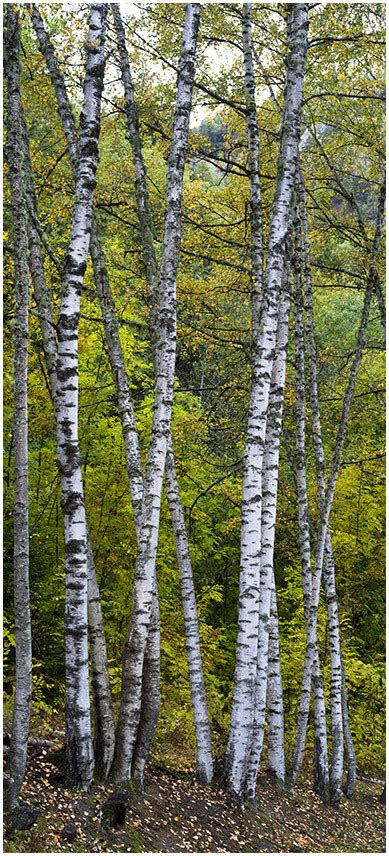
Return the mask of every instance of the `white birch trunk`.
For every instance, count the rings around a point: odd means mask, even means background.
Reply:
[[[144,774],[145,766],[153,740],[158,720],[160,709],[160,620],[159,601],[157,587],[157,578],[155,572],[154,576],[153,597],[151,608],[150,622],[146,646],[142,678],[141,708],[135,746],[133,756],[133,776],[140,790],[144,790]]]
[[[32,653],[29,585],[28,472],[28,401],[27,390],[28,368],[28,337],[29,281],[28,262],[27,215],[23,190],[23,159],[20,143],[19,107],[20,103],[20,71],[19,54],[20,44],[19,13],[11,4],[6,10],[5,46],[7,90],[7,156],[9,171],[8,175],[11,193],[11,209],[13,228],[13,248],[15,309],[14,314],[14,381],[13,406],[14,412],[13,429],[14,451],[14,535],[13,558],[14,585],[15,649],[15,689],[11,741],[7,764],[7,778],[4,793],[4,806],[7,811],[16,808],[26,769],[32,687]]]
[[[323,581],[329,617],[331,669],[331,709],[332,731],[332,756],[331,781],[332,799],[336,802],[340,800],[343,768],[343,727],[341,693],[341,662],[339,621],[335,582],[335,571],[330,534],[328,531],[326,540]],[[303,246],[305,298],[310,398],[312,413],[313,440],[316,459],[318,483],[318,501],[320,514],[323,510],[326,488],[324,451],[322,438],[317,375],[317,358],[314,328],[312,284],[309,256],[308,225],[306,211],[305,191],[303,177],[300,170],[299,192],[301,209],[302,240]]]
[[[302,582],[304,602],[304,612],[307,637],[312,591],[311,549],[306,469],[305,432],[305,371],[302,282],[303,264],[303,251],[301,237],[301,209],[296,205],[294,261],[296,354],[296,462],[295,473],[298,507],[298,523],[299,543],[302,566]],[[314,696],[315,730],[315,786],[318,792],[327,795],[329,779],[328,754],[324,695],[317,641],[317,636],[314,641],[312,672],[304,667],[301,703],[298,716],[297,731],[292,766],[292,784],[295,783],[303,758],[310,704],[311,680],[313,684]]]
[[[259,174],[259,140],[256,109],[256,100],[252,50],[251,4],[244,4],[242,11],[242,37],[244,84],[245,89],[249,162],[251,242],[252,260],[252,311],[251,318],[254,364],[243,473],[242,498],[242,508],[238,628],[231,726],[225,760],[230,789],[239,802],[242,798],[251,746],[257,650],[258,618],[260,579],[260,548],[261,488],[260,484],[261,452],[257,442],[256,425],[258,419],[256,398],[260,383],[256,371],[255,355],[261,333],[260,319],[263,300],[263,231],[261,198]]]
[[[268,662],[267,718],[268,724],[268,756],[267,767],[274,775],[277,783],[283,787],[285,780],[284,720],[283,694],[280,655],[280,647],[276,590],[273,567],[273,572],[269,629]]]
[[[87,529],[88,571],[88,627],[91,661],[92,683],[95,711],[95,722],[94,745],[96,769],[100,770],[104,780],[108,777],[112,763],[114,751],[115,733],[109,677],[104,627],[99,593],[89,533]],[[46,362],[49,374],[51,391],[56,418],[57,418],[57,403],[56,399],[57,381],[56,369],[57,361],[57,342],[54,331],[49,290],[46,282],[39,238],[36,228],[30,218],[28,227],[30,253],[29,260],[35,300],[38,310]],[[38,215],[35,195],[33,189],[31,167],[26,132],[25,128],[24,147],[27,165],[26,174],[27,195],[34,208],[34,215]],[[57,456],[61,452],[57,446]],[[80,482],[83,475],[80,471]]]
[[[58,418],[57,431],[65,532],[66,589],[65,622],[66,708],[65,754],[68,772],[83,788],[88,788],[92,780],[94,766],[89,691],[87,604],[88,590],[87,534],[78,437],[78,328],[80,308],[80,296],[89,248],[93,195],[96,179],[100,110],[104,68],[104,39],[107,4],[91,5],[89,24],[83,106],[80,121],[79,154],[76,178],[75,206],[70,240],[64,264],[63,285],[58,324],[57,388],[56,393]]]
[[[176,547],[183,602],[187,654],[193,706],[196,740],[197,776],[204,783],[210,783],[213,774],[212,750],[201,657],[197,612],[189,547],[175,466],[171,436],[165,469],[168,502]],[[147,184],[146,172],[142,154],[136,106],[124,31],[119,9],[116,4],[111,4],[113,13],[118,45],[124,90],[129,135],[135,169],[135,186],[138,216],[142,240],[144,260],[151,301],[150,330],[155,362],[158,355],[158,347],[155,341],[156,311],[155,289],[158,268],[153,237],[153,228]],[[158,371],[157,361],[154,368]]]
[[[109,357],[117,391],[119,412],[121,420],[125,454],[137,534],[140,530],[140,516],[143,487],[140,453],[132,400],[125,369],[114,303],[110,288],[105,259],[94,222],[90,249],[96,286],[102,312],[108,348]],[[156,587],[153,600],[151,625],[147,645],[143,678],[142,701],[139,730],[135,751],[134,775],[139,785],[143,787],[143,770],[158,717],[160,703],[159,692],[159,611]],[[34,9],[33,20],[41,49],[45,57],[56,93],[59,111],[68,145],[69,153],[74,170],[76,170],[78,154],[76,129],[62,74],[38,11]],[[133,133],[131,137],[135,142],[138,183],[138,198],[140,203],[141,222],[144,228],[149,213],[145,173],[142,159],[138,132],[131,126]],[[100,723],[96,721],[97,750],[101,740],[109,741],[111,763],[112,728],[103,727],[107,712],[103,710]],[[147,276],[153,286],[157,267],[153,245],[148,255]],[[99,604],[95,595],[96,581],[92,579],[90,585],[93,607],[87,611],[92,621]],[[98,640],[103,625],[90,626],[91,641]],[[107,694],[107,685],[95,701],[97,715]],[[147,241],[152,240],[151,226],[148,231],[143,228],[143,244],[147,251]],[[97,649],[96,654],[98,659],[101,652]],[[92,668],[95,660],[92,653]],[[93,565],[89,564],[89,569],[93,569]],[[97,685],[94,677],[93,686]],[[134,104],[133,109],[136,118]]]
[[[339,803],[342,795],[343,760],[344,750],[342,695],[342,670],[341,647],[338,603],[335,582],[335,567],[330,533],[328,531],[326,539],[323,574],[323,587],[327,604],[329,623],[329,633],[331,668],[331,686],[330,695],[332,739],[332,759],[330,775],[331,802],[335,805]]]
[[[264,739],[268,662],[269,623],[272,592],[274,584],[274,549],[277,503],[280,440],[281,436],[283,403],[285,382],[290,303],[289,286],[289,264],[287,260],[284,278],[284,289],[280,296],[279,315],[275,359],[273,365],[267,420],[264,457],[263,464],[260,575],[259,623],[258,630],[257,664],[254,706],[254,717],[252,733],[252,743],[246,782],[246,788],[249,799],[254,800],[255,796],[257,775]]]
[[[170,440],[166,463],[166,489],[173,526],[173,530],[178,560],[185,626],[185,638],[188,657],[189,675],[194,716],[195,731],[197,752],[197,777],[200,782],[207,784],[212,780],[213,770],[212,750],[209,723],[207,712],[205,689],[201,657],[199,631],[194,584],[184,517],[181,502],[172,448]]]
[[[108,668],[108,660],[99,587],[97,581],[92,548],[88,527],[86,524],[87,532],[87,582],[88,586],[87,601],[88,632],[90,652],[92,685],[94,704],[94,733],[93,740],[95,763],[95,774],[104,780],[108,779],[113,762],[115,742],[115,727],[110,682]]]
[[[181,234],[181,212],[183,175],[190,117],[195,66],[195,54],[200,15],[200,4],[188,4],[186,9],[177,88],[176,108],[173,127],[173,136],[168,167],[163,252],[157,292],[158,308],[158,321],[156,340],[159,357],[156,361],[158,371],[155,381],[154,410],[150,443],[145,473],[142,507],[142,527],[135,573],[134,593],[130,629],[123,656],[122,693],[117,733],[115,760],[115,780],[124,783],[131,777],[131,767],[139,720],[143,665],[150,621],[158,537],[162,484],[169,436],[173,393],[176,342],[176,280],[179,261]]]
[[[230,736],[226,754],[226,769],[230,790],[237,800],[242,800],[252,742],[257,651],[259,591],[259,565],[261,546],[260,528],[262,487],[262,473],[268,404],[278,318],[278,306],[287,233],[290,222],[292,195],[296,171],[300,133],[300,120],[307,40],[307,4],[291,5],[288,20],[288,40],[290,48],[288,63],[275,200],[270,230],[266,270],[266,277],[260,331],[255,337],[253,348],[253,372],[243,472],[241,546],[241,559],[236,660]]]
[[[346,679],[343,658],[342,659],[342,705],[343,723],[348,766],[345,790],[345,794],[348,798],[352,797],[355,791],[356,781],[356,758],[353,740],[352,739],[349,716]]]
[[[119,5],[111,4],[115,28],[125,100],[125,106],[127,123],[135,173],[135,190],[139,227],[141,232],[143,255],[148,285],[152,302],[152,321],[154,325],[153,309],[156,305],[153,293],[157,285],[158,273],[158,266],[154,246],[154,231],[148,193],[146,173],[142,152],[139,128],[137,107],[134,92],[124,30]]]
[[[104,253],[93,230],[90,249],[93,265],[96,288],[101,308],[110,364],[115,384],[118,408],[121,422],[126,464],[138,544],[140,544],[142,522],[141,517],[143,490],[142,466],[139,443],[132,398],[125,367],[114,300],[111,290]],[[160,705],[160,623],[157,584],[155,575],[153,590],[150,625],[145,656],[142,680],[141,705],[139,724],[134,752],[134,777],[139,787],[143,790],[144,768],[159,715]]]
[[[87,531],[88,548],[88,624],[95,717],[94,744],[96,768],[106,780],[109,774],[113,759],[115,738],[115,732],[103,618],[90,538]],[[54,332],[50,295],[45,278],[38,234],[31,221],[29,230],[30,250],[30,263],[34,289],[34,293],[38,308],[46,360],[49,372],[54,403],[57,416],[56,397],[56,383],[57,342]],[[78,161],[78,137],[71,106],[68,98],[64,80],[51,42],[47,34],[39,12],[34,6],[32,16],[34,28],[38,38],[40,49],[46,61],[47,66],[56,95],[60,117],[68,146],[69,155],[74,174],[76,177]],[[33,186],[33,179],[28,147],[27,129],[25,135],[25,144],[26,154],[29,165],[29,188],[30,208],[37,219],[38,216],[37,203]],[[97,245],[94,262],[95,277],[99,258]],[[80,468],[79,479],[82,483],[82,473]]]
[[[36,4],[31,4],[32,13],[31,18],[34,29],[37,37],[40,50],[45,59],[54,90],[56,95],[58,110],[67,144],[70,158],[73,169],[75,169],[78,159],[78,135],[72,111],[68,97],[63,76],[50,39],[46,31],[43,21]]]
[[[331,776],[331,799],[336,804],[340,801],[343,769],[343,730],[349,759],[349,784],[346,788],[350,794],[355,786],[355,755],[348,717],[344,670],[342,663],[341,653],[338,605],[335,582],[335,567],[330,532],[326,535],[323,581],[329,617],[331,668],[332,759]],[[305,190],[303,176],[300,170],[299,192],[301,201],[302,232],[305,272],[305,290],[311,407],[312,411],[313,435],[318,477],[318,502],[320,511],[324,508],[326,489],[325,466],[319,403],[317,372],[317,358],[314,325],[312,282],[309,260],[308,221],[307,223]],[[384,216],[385,198],[385,181],[380,193],[368,280],[376,288],[376,260],[379,249]]]
[[[307,630],[307,646],[304,667],[304,675],[312,674],[312,669],[314,658],[319,597],[328,524],[340,465],[342,452],[345,440],[349,413],[359,367],[362,357],[370,307],[374,285],[373,281],[369,280],[365,295],[355,351],[343,404],[342,415],[339,427],[332,464],[330,477],[327,488],[323,506],[316,545],[314,571],[312,579],[312,591]]]
[[[251,18],[252,4],[243,4],[242,13],[242,36],[244,83],[246,103],[246,119],[248,143],[250,194],[251,253],[252,257],[252,281],[253,279],[251,306],[253,337],[260,335],[260,323],[263,294],[263,220],[260,181],[260,149],[256,107],[255,78],[254,71],[252,41],[252,23]]]

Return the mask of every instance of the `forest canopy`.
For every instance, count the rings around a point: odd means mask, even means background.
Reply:
[[[4,678],[6,727],[11,733],[7,780],[9,807],[16,806],[24,777],[28,737],[37,725],[63,730],[67,776],[79,787],[110,777],[120,785],[134,778],[142,788],[149,754],[196,771],[201,782],[210,783],[216,773],[238,801],[255,798],[258,768],[267,766],[281,784],[295,785],[303,763],[319,794],[336,804],[354,791],[356,775],[382,776],[385,762],[385,496],[384,99],[385,8],[379,3],[245,4],[141,4],[5,4],[4,365]]]

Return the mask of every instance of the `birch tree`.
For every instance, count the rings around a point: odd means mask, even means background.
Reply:
[[[11,208],[13,228],[13,250],[15,307],[13,324],[14,352],[14,422],[13,427],[14,449],[14,525],[13,567],[14,575],[15,659],[15,689],[11,741],[7,767],[7,775],[4,800],[6,810],[16,808],[26,769],[32,687],[32,649],[29,583],[28,464],[28,395],[27,391],[29,330],[28,319],[30,282],[27,259],[28,255],[27,215],[23,191],[23,158],[19,143],[20,135],[19,109],[20,95],[20,64],[19,60],[20,40],[19,12],[9,4],[6,8],[5,55],[5,66],[7,85],[7,141],[6,152],[9,170],[8,175],[11,193]]]
[[[273,568],[273,574],[269,626],[268,659],[267,690],[267,711],[268,733],[267,737],[268,753],[267,767],[274,775],[277,783],[283,785],[285,781],[284,717],[283,690],[280,657],[280,644],[276,590]]]
[[[98,234],[97,224],[94,220],[90,248],[95,282],[101,308],[108,349],[108,353],[116,387],[119,412],[121,420],[126,461],[137,534],[140,529],[140,512],[143,486],[140,453],[131,394],[126,374],[114,302],[110,288],[106,261]],[[143,680],[145,684],[142,691],[142,707],[135,753],[134,776],[142,787],[144,765],[158,718],[159,706],[159,620],[158,601],[156,597],[152,607],[153,617],[149,636]],[[39,13],[35,9],[33,15],[34,26],[38,36],[41,49],[45,56],[55,90],[72,165],[75,171],[77,163],[77,132],[63,77]],[[130,137],[139,143],[139,155],[135,162],[140,164],[140,174],[143,179],[141,201],[147,189],[138,131]],[[140,208],[140,223],[145,224],[149,211],[147,197],[146,206]],[[154,249],[152,245],[150,257],[154,262],[155,276],[157,269]],[[200,748],[199,767],[204,767],[200,755],[205,750]],[[91,580],[91,590],[95,591],[96,581]],[[200,720],[208,720],[202,709]],[[213,774],[208,760],[208,777]],[[99,609],[99,600],[94,596],[93,601]],[[96,633],[90,630],[91,639]],[[153,280],[148,267],[149,279]],[[111,737],[109,742],[110,748],[112,743]],[[147,246],[147,238],[143,243]]]
[[[114,380],[121,423],[127,473],[134,516],[135,527],[138,544],[140,543],[141,523],[141,511],[143,491],[143,481],[141,457],[132,397],[126,370],[114,300],[111,290],[104,253],[98,242],[95,229],[91,243],[91,255],[93,261],[95,283],[102,314],[110,364]],[[145,665],[143,673],[140,718],[135,750],[134,777],[142,789],[144,767],[158,718],[160,703],[159,676],[160,670],[160,624],[156,577],[153,584],[153,595],[150,626],[145,655]]]
[[[88,559],[88,627],[91,661],[92,683],[95,711],[95,720],[94,747],[96,768],[102,772],[104,779],[108,776],[113,757],[114,747],[114,725],[108,669],[106,645],[100,599],[89,533],[87,529]],[[57,380],[56,370],[58,346],[52,312],[51,297],[45,274],[39,230],[39,215],[30,156],[28,136],[21,105],[21,119],[23,150],[25,161],[25,190],[29,212],[28,223],[29,263],[35,301],[37,305],[42,336],[46,364],[50,381],[50,390],[56,417],[57,415],[57,404],[56,400]],[[82,472],[79,480],[82,482]]]
[[[89,531],[87,526],[88,613],[88,623],[95,719],[94,746],[96,767],[105,779],[109,774],[114,754],[115,732],[103,618]],[[48,368],[55,410],[57,417],[57,405],[56,396],[57,378],[56,373],[58,348],[52,316],[51,299],[45,276],[39,237],[36,226],[39,216],[29,153],[27,132],[25,128],[24,141],[27,164],[29,162],[27,191],[31,215],[29,228],[30,262],[35,298],[38,308],[46,361]],[[51,41],[48,35],[37,7],[33,6],[32,19],[40,49],[45,59],[57,100],[59,113],[68,147],[69,157],[76,178],[79,158],[78,151],[78,134],[62,73]],[[99,279],[100,269],[104,267],[104,257],[102,262],[102,250],[97,237],[93,238],[93,220],[90,251],[92,256],[95,279]],[[78,479],[83,491],[83,479],[79,461]]]
[[[238,617],[238,629],[231,726],[226,758],[227,775],[230,789],[238,800],[242,799],[252,744],[253,712],[257,658],[257,644],[259,613],[259,560],[261,548],[261,535],[260,531],[263,460],[270,386],[278,317],[278,304],[284,263],[285,243],[291,216],[292,194],[296,172],[300,129],[300,121],[307,41],[307,4],[294,4],[288,11],[287,33],[290,52],[288,60],[275,201],[270,226],[261,322],[258,331],[254,320],[253,371],[243,472],[241,544],[241,562]]]
[[[331,664],[331,705],[332,737],[331,800],[336,803],[340,801],[343,767],[343,729],[348,755],[348,782],[346,790],[351,797],[355,782],[355,755],[348,717],[344,667],[342,663],[338,607],[335,579],[335,566],[330,531],[326,537],[323,576],[323,585],[328,609]],[[309,388],[312,413],[313,439],[317,469],[319,510],[322,511],[325,500],[326,486],[325,463],[320,414],[318,387],[317,357],[315,337],[312,284],[311,272],[309,262],[309,246],[305,191],[302,173],[300,173],[299,192],[301,203],[301,218],[303,246],[307,343],[309,366]],[[378,201],[370,267],[368,274],[368,282],[376,289],[376,263],[379,247],[384,216],[385,198],[385,181],[381,188]]]
[[[177,87],[176,107],[173,126],[173,135],[168,165],[163,250],[157,289],[158,315],[156,338],[158,345],[157,372],[155,380],[153,417],[149,450],[145,471],[142,504],[142,527],[135,573],[135,583],[130,628],[123,657],[122,692],[117,734],[114,775],[117,782],[127,781],[131,775],[131,767],[139,719],[142,673],[152,605],[162,486],[170,428],[174,378],[176,338],[176,280],[180,254],[182,186],[194,80],[196,44],[200,18],[200,4],[188,4],[186,8]]]
[[[341,662],[339,621],[335,585],[335,571],[330,533],[328,531],[326,539],[323,582],[328,606],[331,661],[331,701],[332,747],[331,782],[332,798],[336,803],[340,800],[343,766],[343,725],[341,695]],[[299,191],[301,218],[301,234],[304,270],[304,286],[306,306],[307,332],[307,340],[309,360],[309,385],[313,427],[313,437],[317,466],[319,511],[322,511],[325,498],[325,475],[324,452],[322,440],[317,381],[317,368],[315,338],[314,333],[312,287],[309,263],[308,228],[303,178],[300,171]]]
[[[314,571],[312,577],[312,588],[311,599],[307,629],[307,643],[304,667],[304,675],[312,673],[313,657],[315,646],[318,607],[328,524],[340,466],[342,453],[345,441],[349,414],[359,367],[363,353],[371,301],[374,289],[374,281],[370,276],[365,293],[355,350],[343,403],[342,414],[337,434],[330,475],[327,485],[324,501],[322,508],[315,549],[315,556]],[[317,786],[321,789],[321,783],[317,781]],[[296,776],[295,770],[293,771],[294,779]]]
[[[262,481],[262,507],[261,530],[259,621],[257,651],[257,666],[254,703],[254,715],[251,752],[249,761],[246,786],[249,798],[254,800],[257,774],[263,745],[266,707],[266,698],[268,674],[269,638],[269,627],[272,596],[275,597],[274,572],[274,547],[276,520],[279,460],[279,453],[282,423],[282,419],[290,309],[289,280],[290,264],[285,260],[284,287],[280,297],[278,328],[269,399],[266,431]],[[278,762],[278,767],[283,766],[282,757]]]
[[[307,634],[312,593],[312,583],[310,527],[307,486],[305,436],[305,370],[302,279],[304,270],[301,231],[301,214],[300,205],[296,204],[294,268],[296,350],[296,460],[295,473],[298,508],[298,529],[302,571],[302,583],[304,602],[304,614]],[[298,715],[296,738],[292,766],[292,783],[294,782],[295,770],[301,766],[304,750],[311,695],[311,682],[314,690],[315,726],[315,784],[318,791],[324,794],[328,793],[329,777],[326,719],[323,683],[320,666],[317,638],[315,638],[312,671],[304,667],[300,709]]]
[[[323,585],[326,597],[329,617],[331,668],[332,760],[330,779],[332,801],[337,804],[341,797],[341,790],[343,767],[343,728],[347,749],[349,769],[346,791],[351,795],[355,784],[355,755],[348,716],[344,669],[342,663],[338,609],[335,581],[335,567],[330,532],[326,533],[324,552]],[[307,326],[307,339],[309,366],[309,387],[312,412],[313,437],[318,477],[318,497],[319,509],[322,514],[326,496],[326,487],[325,466],[318,393],[317,370],[317,360],[314,327],[312,288],[312,281],[309,260],[308,228],[306,211],[305,192],[303,178],[300,171],[299,189],[304,263],[305,298]],[[366,300],[370,288],[374,288],[376,256],[378,251],[384,211],[384,205],[381,194],[377,211],[376,232],[373,244],[372,260],[368,278]],[[298,745],[300,739],[300,752],[303,748],[306,727],[300,718],[296,739],[293,767],[292,780],[296,780],[301,764],[302,756],[298,761]],[[306,658],[304,676],[309,670],[309,664]],[[358,360],[357,352],[353,361]]]
[[[167,497],[175,541],[183,602],[185,634],[196,738],[197,774],[199,780],[209,784],[213,774],[212,750],[201,656],[195,593],[187,532],[181,503],[172,442],[170,435],[165,467]],[[138,218],[142,242],[143,256],[150,296],[150,334],[154,356],[155,371],[157,372],[158,344],[155,339],[157,305],[155,292],[158,275],[158,265],[154,241],[154,230],[147,183],[147,176],[142,151],[136,105],[124,30],[119,8],[116,4],[112,5],[125,98],[126,114],[135,172],[135,190]]]
[[[63,284],[58,323],[57,388],[58,440],[65,536],[66,583],[65,629],[66,696],[66,727],[65,746],[67,770],[86,789],[92,780],[94,764],[91,728],[89,689],[87,611],[88,562],[86,520],[82,484],[80,480],[80,457],[78,437],[78,327],[80,308],[80,296],[89,247],[93,196],[98,159],[98,142],[104,67],[104,40],[107,12],[107,4],[91,5],[89,24],[83,105],[80,119],[79,156],[76,178],[75,203],[71,234],[64,265]]]

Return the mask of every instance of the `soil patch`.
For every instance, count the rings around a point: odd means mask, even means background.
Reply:
[[[264,774],[259,777],[257,807],[238,808],[219,787],[204,788],[196,782],[193,775],[177,772],[156,764],[150,766],[146,779],[145,794],[130,790],[124,826],[111,830],[104,822],[103,806],[114,790],[114,786],[95,786],[89,795],[69,789],[59,780],[58,769],[50,758],[50,749],[34,747],[30,752],[26,779],[22,792],[23,800],[40,809],[40,816],[32,829],[25,831],[5,830],[4,852],[230,852],[385,852],[385,808],[379,801],[381,786],[359,781],[353,801],[344,800],[338,809],[324,806],[308,784],[300,783],[292,794],[280,793],[269,776]]]

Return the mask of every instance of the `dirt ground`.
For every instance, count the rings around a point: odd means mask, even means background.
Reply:
[[[4,846],[4,852],[230,852],[385,852],[385,807],[378,802],[382,787],[359,781],[353,801],[344,800],[338,809],[324,806],[321,801],[303,781],[292,794],[280,793],[267,774],[259,777],[257,807],[238,808],[219,787],[204,788],[196,782],[193,775],[175,771],[156,764],[148,770],[144,795],[131,791],[124,825],[118,830],[107,829],[102,817],[102,808],[115,786],[95,786],[89,794],[72,791],[61,782],[49,748],[33,747],[30,752],[29,764],[22,796],[25,801],[38,807],[42,813],[30,831],[16,832],[6,828]]]

